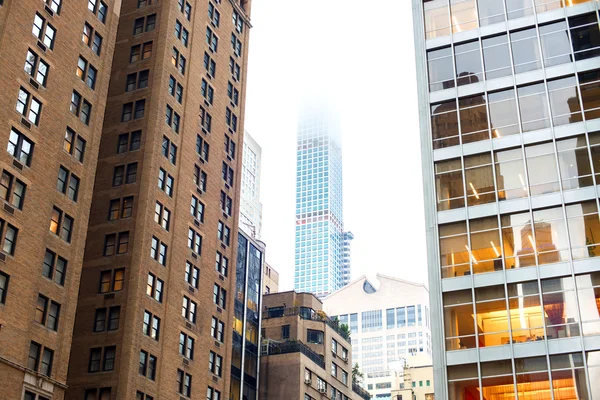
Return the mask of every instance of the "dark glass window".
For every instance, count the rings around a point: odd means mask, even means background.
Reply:
[[[595,57],[600,55],[600,33],[598,23],[595,12],[590,14],[584,15],[569,19],[569,25],[571,32],[571,39],[573,48],[575,55],[575,60],[580,60]]]

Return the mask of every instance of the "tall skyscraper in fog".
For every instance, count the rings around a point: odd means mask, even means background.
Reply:
[[[257,239],[261,238],[262,220],[262,205],[260,201],[260,188],[262,156],[262,148],[246,131],[244,136],[242,164],[242,173],[240,211],[239,215],[241,227],[247,232],[250,232],[253,237]]]
[[[310,292],[319,297],[327,295],[343,286],[343,274],[342,259],[344,236],[343,224],[341,132],[338,119],[325,107],[314,106],[305,108],[301,113],[299,121],[297,143],[296,198],[295,263],[294,289],[298,291]]]
[[[452,400],[509,398],[530,399],[600,399],[600,232],[598,194],[600,179],[600,37],[597,2],[584,0],[456,1],[434,0],[413,0],[417,71],[428,248],[430,296],[436,400]],[[397,180],[405,172],[397,170]]]

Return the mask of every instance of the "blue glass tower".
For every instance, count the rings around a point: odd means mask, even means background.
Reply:
[[[306,108],[301,114],[299,121],[297,144],[295,254],[295,266],[294,287],[296,291],[310,292],[321,298],[343,286],[343,236],[342,167],[341,134],[338,120],[331,115],[325,107]]]

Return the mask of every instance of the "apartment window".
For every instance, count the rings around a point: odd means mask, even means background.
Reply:
[[[40,324],[45,326],[52,330],[57,331],[58,327],[59,318],[60,312],[60,304],[49,299],[47,297],[40,294],[36,304],[36,308],[35,321]]]
[[[71,100],[70,109],[71,113],[78,117],[84,124],[89,125],[91,114],[92,105],[77,92],[73,91]]]
[[[7,148],[7,152],[23,164],[29,166],[30,166],[34,145],[27,137],[20,132],[13,128],[12,127],[10,134]]]
[[[49,65],[40,57],[36,53],[29,49],[27,53],[26,60],[24,67],[24,71],[33,78],[41,85],[45,87],[46,85],[49,69]]]
[[[201,86],[201,93],[207,103],[212,105],[213,103],[214,93],[214,89],[209,85],[205,79],[202,79]]]
[[[50,231],[58,236],[70,244],[74,219],[68,215],[63,213],[63,211],[56,207],[54,207],[51,215],[50,228],[49,226]]]
[[[76,73],[79,78],[86,83],[87,86],[94,90],[95,88],[97,72],[97,69],[80,56],[78,62],[78,64]]]
[[[169,160],[173,165],[176,165],[177,151],[177,146],[173,143],[165,136],[163,136],[162,148],[162,152],[163,156]]]
[[[34,20],[32,30],[33,35],[39,39],[48,49],[53,49],[56,33],[56,29],[50,24],[39,13],[35,13]]]
[[[94,31],[93,27],[89,23],[84,23],[83,33],[82,40],[85,45],[91,48],[94,53],[99,56],[101,51],[102,43],[102,37],[98,33]]]
[[[307,341],[308,343],[319,344],[323,344],[324,342],[324,335],[323,331],[314,330],[310,329],[307,329]]]
[[[204,205],[196,196],[192,195],[191,202],[191,206],[190,211],[192,216],[197,220],[202,223],[204,222],[204,211],[205,207]]]
[[[106,293],[119,291],[123,290],[124,282],[125,268],[121,268],[119,269],[102,271],[100,274],[99,293]]]
[[[124,122],[130,121],[133,119],[139,119],[144,117],[145,109],[145,99],[141,99],[134,102],[127,103],[123,105],[122,112],[122,116],[121,121]]]
[[[338,371],[338,366],[334,363],[332,361],[331,366],[331,375],[335,377],[337,377]]]
[[[212,78],[215,78],[216,74],[216,62],[211,58],[209,54],[205,52],[204,55],[204,66],[208,76]]]
[[[235,55],[239,57],[242,53],[242,43],[233,32],[231,35],[231,39],[232,49]]]
[[[218,49],[218,38],[214,32],[208,27],[206,29],[206,43],[208,44],[209,48],[212,52],[216,52]]]
[[[200,168],[198,165],[194,165],[194,173],[193,178],[194,182],[199,188],[202,192],[206,192],[207,182],[207,175],[203,170],[202,172]]]
[[[155,399],[151,396],[143,393],[144,392],[137,391],[136,394],[136,400],[153,400]]]
[[[182,309],[182,316],[187,320],[192,323],[196,323],[196,316],[197,304],[189,298],[187,296],[183,296]]]
[[[233,206],[231,197],[227,196],[226,192],[221,191],[220,202],[220,206],[224,214],[228,215],[226,216],[231,216],[232,214],[232,208]]]
[[[131,217],[132,213],[133,205],[133,196],[129,196],[121,199],[114,199],[110,201],[109,209],[108,221],[115,220],[121,218],[127,218]]]
[[[117,254],[124,254],[128,252],[129,233],[127,230],[126,232],[122,232],[111,234],[106,235],[105,238],[104,250],[103,255],[106,256],[111,256]]]
[[[54,351],[41,345],[37,343],[32,341],[30,345],[30,349],[29,354],[28,363],[27,367],[31,370],[36,371],[43,375],[51,376],[54,352]]]
[[[235,81],[240,81],[240,74],[241,70],[239,65],[236,63],[234,58],[230,56],[229,68],[230,66],[230,72],[232,76]]]
[[[165,123],[172,128],[172,129],[175,133],[179,133],[180,121],[180,115],[172,109],[172,107],[167,104],[166,107],[165,119]]]
[[[200,158],[204,161],[208,161],[209,157],[209,152],[210,148],[209,143],[202,138],[202,136],[198,135],[197,134],[196,145],[196,151]]]
[[[145,335],[150,337],[158,342],[160,331],[160,318],[147,311],[144,311],[144,315],[143,326],[142,330]]]
[[[215,317],[212,317],[211,326],[211,336],[220,342],[223,342],[224,334],[224,323],[219,320]]]
[[[75,202],[77,202],[80,179],[76,175],[72,174],[69,170],[62,166],[59,167],[57,186],[57,190],[62,193],[67,195],[67,197]]]
[[[233,11],[232,20],[233,24],[237,32],[241,34],[243,32],[244,22],[242,17],[235,10]]]
[[[169,94],[174,97],[179,104],[181,104],[183,99],[183,88],[181,84],[177,83],[176,79],[172,76],[170,76],[169,81]],[[171,113],[167,112],[167,118]],[[167,124],[170,125],[169,121]]]
[[[108,308],[108,314],[107,312],[107,308],[102,308],[96,309],[94,320],[93,332],[100,332],[116,330],[119,328],[120,316],[120,306],[115,306]],[[106,320],[108,315],[108,321]]]
[[[231,245],[230,244],[230,228],[223,223],[223,222],[219,221],[218,228],[217,237],[227,246]]]
[[[228,82],[228,84],[227,93],[232,105],[236,106],[238,105],[239,97],[239,92],[237,88],[230,82]]]
[[[215,263],[216,271],[218,272],[224,276],[227,276],[228,272],[228,261],[227,257],[226,257],[219,252],[217,250],[216,255],[216,265]]]
[[[142,71],[131,73],[127,75],[126,80],[126,87],[125,92],[129,92],[133,91],[137,89],[143,89],[148,87],[149,74],[149,70],[142,70]]]
[[[222,362],[223,364],[222,356],[218,355],[212,351],[210,351],[209,356],[209,370],[214,374],[220,377],[221,377],[222,371]]]
[[[228,108],[226,108],[226,122],[229,127],[233,132],[237,132],[237,116]]]
[[[179,353],[183,356],[189,359],[193,359],[194,351],[194,346],[195,340],[190,336],[183,332],[180,333],[179,348]]]
[[[42,269],[42,274],[43,276],[53,280],[59,285],[64,286],[64,284],[67,266],[67,260],[59,256],[55,253],[46,248]]]
[[[163,284],[164,282],[153,274],[149,272],[147,283],[147,295],[153,298],[160,303],[162,303],[163,289]]]
[[[189,228],[188,235],[188,247],[195,253],[199,255],[201,255],[202,245],[202,236],[192,228]]]
[[[178,368],[177,373],[178,390],[180,394],[187,397],[191,397],[192,379],[191,375],[179,369]]]
[[[225,182],[225,183],[231,187],[233,186],[234,172],[234,170],[225,162],[223,162],[222,167],[222,178]]]
[[[128,184],[134,183],[136,182],[137,174],[137,169],[138,163],[136,162],[134,163],[127,164],[126,172],[126,176],[125,183]]]
[[[188,261],[186,261],[186,266],[184,279],[189,285],[197,289],[198,289],[199,285],[199,277],[200,273],[199,269],[195,266],[194,266]]]
[[[224,140],[225,145],[225,149],[226,153],[232,160],[236,158],[235,157],[236,146],[235,142],[226,135],[225,136],[225,142]]]
[[[159,202],[157,201],[155,205],[155,215],[154,219],[156,223],[160,225],[161,227],[167,231],[169,231],[170,219],[171,212]]]
[[[166,262],[168,246],[153,235],[151,243],[151,257],[160,263],[161,265],[166,266]]]
[[[139,374],[148,378],[153,381],[155,380],[157,364],[157,357],[143,350],[140,351],[139,366],[139,371],[138,369]]]
[[[0,197],[13,206],[18,209],[22,209],[26,188],[26,186],[21,180],[17,179],[11,174],[4,170],[0,176]]]
[[[174,178],[170,175],[166,173],[166,171],[161,168],[159,169],[158,186],[162,191],[163,191],[170,197],[172,197],[173,188],[174,182]]]
[[[11,277],[5,273],[1,271],[0,272],[0,304],[5,304],[8,290],[9,278]]]
[[[282,326],[281,327],[281,335],[282,339],[289,339],[290,335],[290,325],[284,325]]]
[[[139,8],[152,5],[153,4],[157,4],[158,2],[158,0],[138,0],[137,3],[137,8]]]
[[[175,47],[173,47],[172,52],[172,63],[182,75],[185,75],[186,61],[185,57],[182,55],[180,53]]]
[[[76,160],[80,162],[84,162],[83,161],[85,150],[86,141],[80,136],[75,133],[71,128],[67,127],[65,134],[63,147],[69,154],[74,155]]]
[[[221,393],[217,390],[209,386],[207,389],[207,395],[206,400],[220,400],[220,397]]]
[[[212,120],[212,116],[201,107],[200,108],[200,124],[202,128],[202,130],[206,133],[210,133],[211,131]]]
[[[213,302],[218,306],[224,309],[226,308],[226,294],[227,294],[225,289],[216,284],[214,284],[213,297]]]
[[[37,126],[39,123],[40,115],[42,107],[42,103],[22,87],[21,87],[19,91],[18,97],[16,105],[16,111],[23,115],[25,117],[33,124]]]
[[[141,140],[141,134],[142,134],[141,130],[137,130],[139,131],[134,131],[130,133],[124,133],[119,135],[117,145],[117,154],[121,154],[130,151],[140,150]]]
[[[219,27],[220,18],[220,14],[213,3],[209,1],[208,8],[208,16],[213,26],[218,27]]]

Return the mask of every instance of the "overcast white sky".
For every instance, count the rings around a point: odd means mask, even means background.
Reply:
[[[263,225],[262,238],[267,246],[267,260],[280,274],[280,290],[293,289],[295,206],[295,147],[298,107],[305,91],[332,93],[342,118],[343,143],[344,215],[345,228],[356,235],[352,245],[352,279],[365,274],[372,277],[377,272],[419,282],[426,282],[427,276],[416,83],[414,60],[411,1],[377,0],[377,5],[358,0],[253,0],[252,8],[246,113],[246,128],[263,148],[261,199],[263,204]]]

